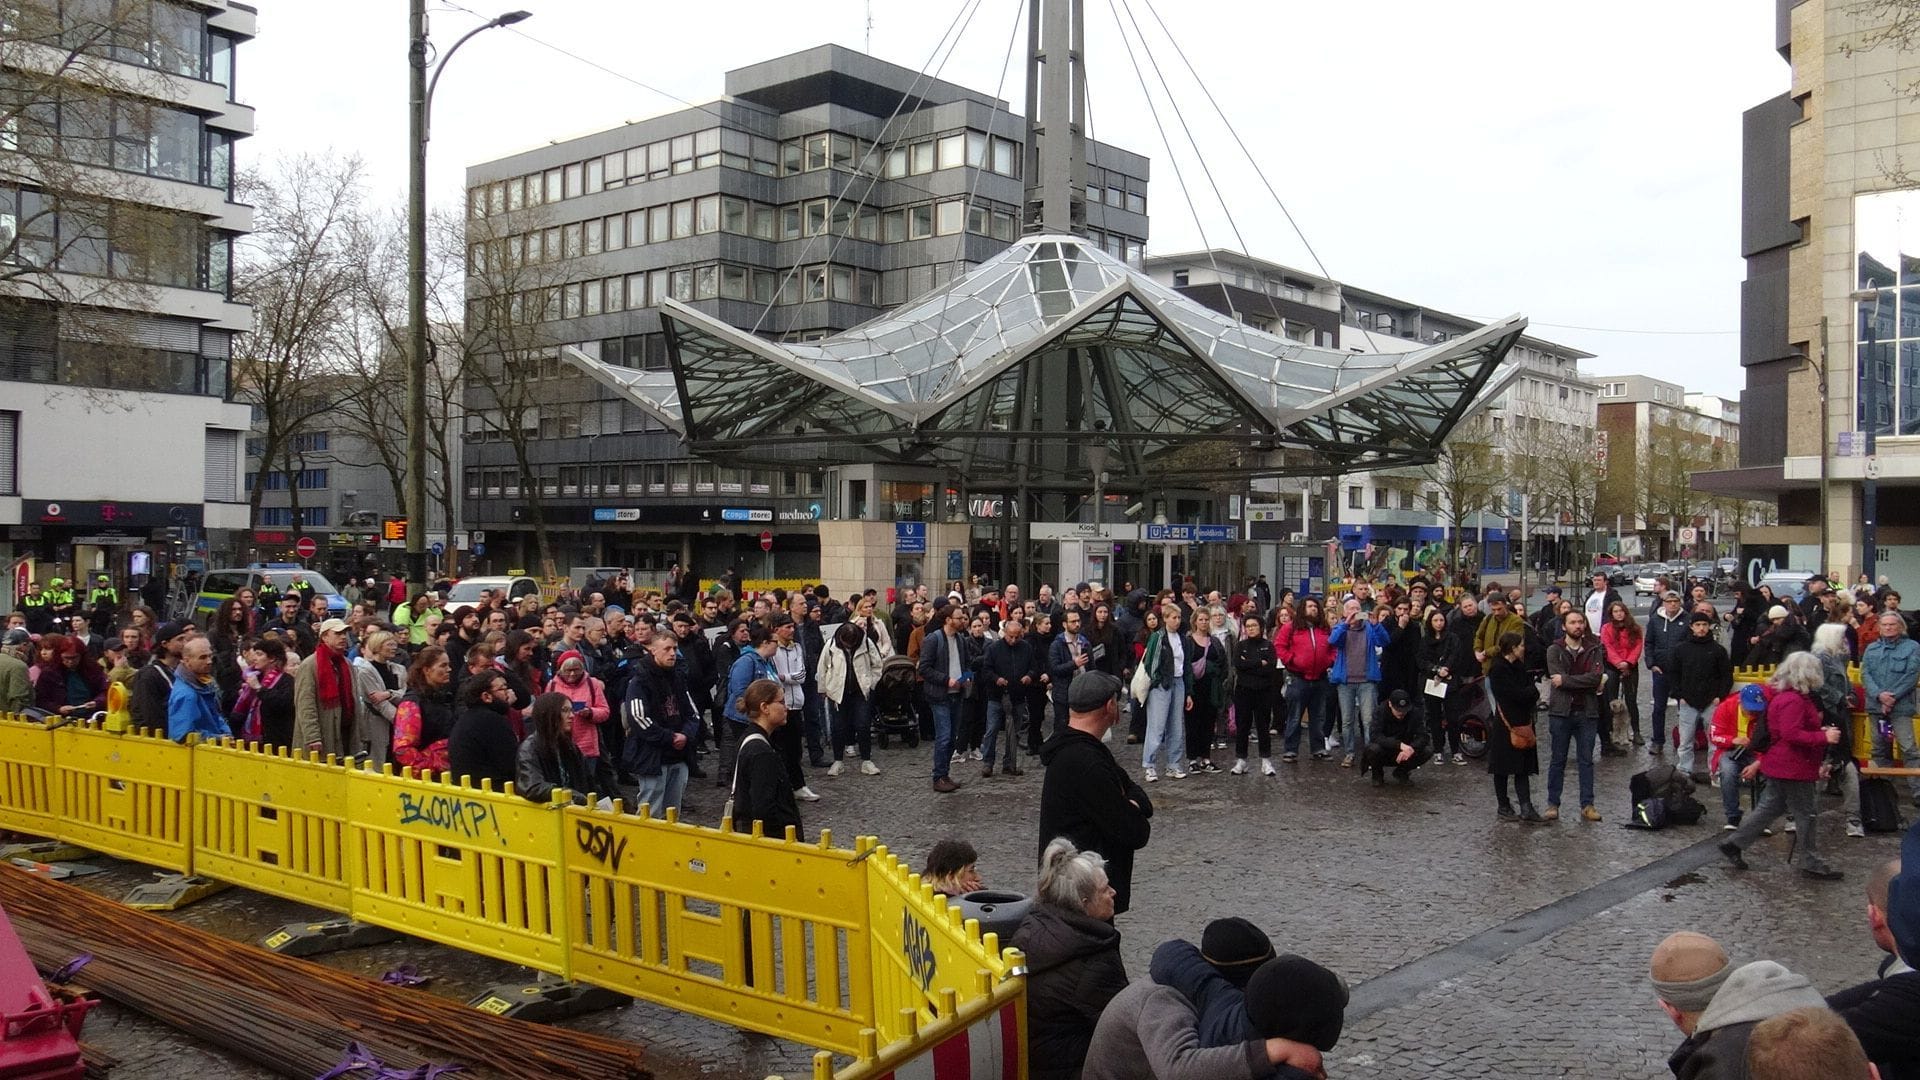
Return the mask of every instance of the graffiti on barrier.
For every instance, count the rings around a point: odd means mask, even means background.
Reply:
[[[506,842],[495,816],[485,802],[443,795],[417,796],[408,792],[400,792],[400,825],[423,823],[469,839],[484,839],[488,832],[503,846]]]
[[[576,825],[576,842],[580,851],[613,871],[618,871],[628,844],[626,837],[616,842],[612,828],[587,821],[579,821]]]
[[[925,993],[937,973],[937,958],[934,952],[930,933],[913,915],[911,909],[902,907],[902,950],[911,976]]]

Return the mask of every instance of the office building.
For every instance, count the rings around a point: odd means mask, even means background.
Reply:
[[[1597,514],[1603,529],[1612,529],[1623,557],[1650,560],[1712,559],[1730,553],[1743,523],[1744,505],[1740,500],[1712,496],[1691,486],[1696,472],[1732,467],[1738,460],[1741,428],[1739,404],[1713,395],[1688,392],[1679,384],[1642,375],[1597,375],[1601,394],[1597,417],[1609,450],[1606,470],[1600,481]]]
[[[10,263],[0,288],[0,525],[6,526],[0,556],[33,559],[39,579],[107,571],[124,587],[129,576],[186,571],[247,521],[239,472],[249,410],[230,401],[231,338],[251,328],[250,309],[231,300],[232,244],[252,228],[252,210],[234,201],[235,144],[253,131],[253,109],[235,102],[236,53],[254,35],[255,9],[225,0],[125,0],[114,4],[13,4],[0,31],[0,87],[12,118],[0,140],[15,162],[0,192],[0,256]]]

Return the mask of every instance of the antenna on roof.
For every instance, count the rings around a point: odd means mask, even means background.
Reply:
[[[871,55],[871,38],[874,24],[872,0],[867,0],[866,4],[865,43],[864,51]]]

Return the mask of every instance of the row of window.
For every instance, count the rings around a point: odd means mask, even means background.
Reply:
[[[269,471],[265,476],[264,490],[271,491],[289,490],[290,479],[300,490],[323,490],[329,486],[329,470],[324,468],[298,470],[291,474],[278,470]],[[256,474],[250,471],[246,477],[246,490],[253,491],[256,481]]]
[[[837,133],[819,133],[783,143],[735,129],[714,128],[471,188],[468,197],[469,216],[476,219],[553,203],[635,183],[712,167],[726,167],[768,176],[786,176],[831,168],[890,179],[967,166],[1019,178],[1021,157],[1017,142],[973,131],[956,132],[882,150],[878,145]],[[1138,196],[1139,212],[1144,213],[1144,195]]]
[[[0,299],[0,379],[127,390],[226,397],[229,388],[230,336],[226,331],[203,329],[185,320],[142,319],[126,320],[69,309],[64,315],[50,302]]]
[[[1020,225],[1013,209],[955,199],[881,210],[823,198],[786,206],[773,206],[731,196],[713,195],[475,242],[469,245],[469,274],[503,273],[517,268],[719,232],[777,242],[829,234],[889,244],[958,234],[963,230],[1009,243],[1017,237]],[[1099,244],[1117,257],[1140,256],[1142,242],[1114,234],[1097,234]]]
[[[78,274],[109,277],[155,285],[207,290],[229,295],[231,283],[231,235],[206,228],[198,216],[156,207],[68,197],[61,199],[36,190],[0,186],[0,261]]]
[[[0,30],[23,39],[181,76],[212,81],[232,89],[232,38],[208,31],[206,11],[163,0],[44,0],[40,3],[7,4],[0,8]]]
[[[0,150],[18,151],[34,158],[53,158],[231,191],[233,176],[233,137],[207,128],[203,116],[183,109],[74,88],[52,90],[13,72],[0,73]]]
[[[291,507],[260,507],[258,513],[258,525],[262,527],[295,527],[296,523],[293,518],[293,511]],[[327,507],[302,507],[298,527],[307,528],[325,528],[330,526],[330,513]]]
[[[291,452],[296,453],[314,453],[330,451],[330,432],[299,433],[291,438]],[[264,455],[267,441],[263,438],[249,438],[246,443],[246,454],[250,457],[258,458]],[[264,422],[264,416],[258,416],[255,421]]]
[[[549,403],[525,410],[520,417],[523,432],[528,438],[549,439],[656,432],[667,430],[658,420],[630,403],[619,401],[592,401],[571,403]],[[507,419],[501,410],[467,410],[465,422],[465,439],[470,442],[508,442]]]
[[[468,498],[519,498],[537,491],[541,496],[558,498],[657,495],[731,495],[803,497],[822,496],[826,490],[823,472],[776,472],[769,470],[725,467],[702,461],[542,466],[554,470],[539,477],[525,477],[515,468],[469,468],[464,471]]]
[[[1411,489],[1400,488],[1374,487],[1373,505],[1374,509],[1391,509],[1390,500],[1397,494],[1397,508],[1403,510],[1414,510],[1418,495]],[[1353,485],[1348,487],[1348,509],[1363,509],[1363,486]],[[1438,513],[1440,509],[1439,495],[1437,491],[1429,490],[1424,493],[1426,512]]]

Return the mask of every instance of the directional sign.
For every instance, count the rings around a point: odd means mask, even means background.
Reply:
[[[433,555],[437,557],[444,555],[445,551],[445,546],[443,542],[436,541],[431,545],[430,550]]]
[[[316,541],[311,537],[302,535],[295,544],[295,553],[302,559],[310,559],[316,554],[318,549]]]
[[[927,550],[927,525],[923,522],[903,522],[895,522],[896,542],[896,552],[906,554],[925,554]]]
[[[472,547],[472,554],[477,557],[485,554],[486,546],[484,542],[475,542]]]

